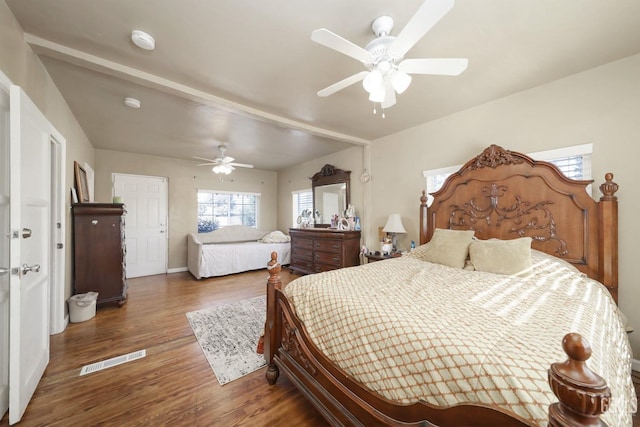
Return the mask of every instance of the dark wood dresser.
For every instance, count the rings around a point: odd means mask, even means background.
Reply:
[[[124,225],[124,216],[125,212],[123,204],[99,203],[72,204],[73,228],[74,294],[92,292],[98,292],[98,304],[117,302],[122,305],[126,301],[127,291],[125,266]]]
[[[291,228],[289,232],[291,239],[291,262],[289,268],[293,271],[305,274],[315,273],[359,265],[360,261],[359,255],[361,231],[346,231],[332,230],[325,228]]]

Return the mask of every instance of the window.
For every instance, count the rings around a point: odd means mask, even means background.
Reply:
[[[206,190],[198,190],[198,232],[208,232],[230,225],[243,225],[257,228],[259,216],[259,208],[260,193],[236,193]]]
[[[592,144],[581,145],[532,153],[527,155],[536,160],[543,160],[554,164],[569,178],[579,180],[587,180],[591,179],[591,164]],[[440,189],[447,177],[460,169],[462,165],[425,171],[422,173],[426,180],[427,203],[429,206],[434,198],[429,194]],[[590,186],[586,189],[590,193],[591,191]]]
[[[304,189],[306,190],[296,191],[292,192],[292,210],[293,226],[298,226],[297,219],[304,210],[307,209],[310,211],[313,209],[313,194],[311,189]]]

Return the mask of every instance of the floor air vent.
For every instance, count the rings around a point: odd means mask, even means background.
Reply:
[[[79,376],[81,376],[99,371],[142,358],[146,357],[146,349],[141,350],[124,355],[119,356],[109,359],[84,366],[81,370]]]

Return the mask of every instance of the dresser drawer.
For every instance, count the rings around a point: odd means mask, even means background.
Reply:
[[[338,254],[326,252],[315,252],[314,256],[314,260],[316,264],[324,264],[328,265],[333,266],[333,268],[342,266],[342,260],[340,255]]]
[[[313,249],[313,246],[314,240],[310,238],[301,238],[297,237],[293,239],[292,240],[292,246],[296,248],[300,248],[304,249],[305,248],[311,250]]]
[[[313,258],[313,251],[309,249],[295,247],[292,251],[291,254],[292,259],[303,260],[312,260]]]
[[[336,253],[340,253],[342,248],[342,240],[323,239],[319,239],[314,241],[314,248],[316,251],[320,251]]]
[[[296,270],[307,272],[313,272],[313,261],[311,260],[299,260],[294,257],[292,257],[290,267]]]

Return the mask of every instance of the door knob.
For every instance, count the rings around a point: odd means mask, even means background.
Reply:
[[[25,263],[22,267],[22,274],[24,275],[28,273],[29,271],[38,272],[39,272],[40,268],[40,266],[39,264],[35,264],[31,266],[29,266]]]
[[[8,268],[0,267],[0,276],[1,276],[10,272],[10,269]]]
[[[27,238],[31,237],[32,233],[32,230],[28,228],[23,228],[22,231],[22,237],[26,239]]]

